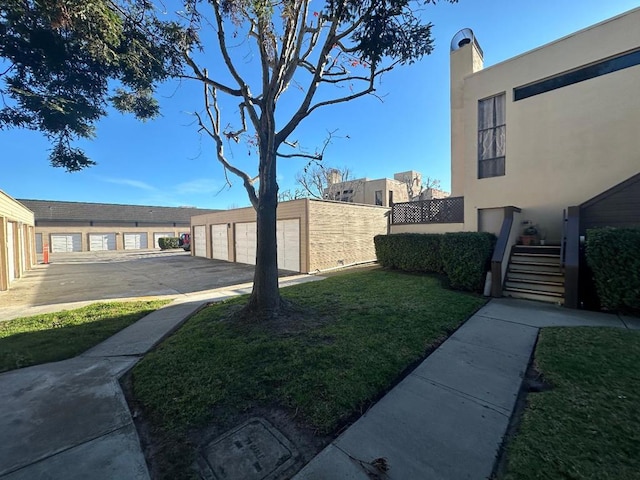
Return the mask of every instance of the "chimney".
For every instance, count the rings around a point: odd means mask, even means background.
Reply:
[[[464,177],[465,147],[464,128],[465,124],[464,111],[464,79],[474,73],[483,69],[483,53],[472,30],[465,28],[456,33],[451,41],[450,62],[450,97],[451,119],[451,178],[452,196],[464,196]]]

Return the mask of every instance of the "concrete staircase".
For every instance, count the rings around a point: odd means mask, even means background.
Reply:
[[[564,304],[564,273],[561,267],[560,252],[560,246],[529,246],[515,245],[512,250],[503,290],[503,296],[541,301],[558,304]]]

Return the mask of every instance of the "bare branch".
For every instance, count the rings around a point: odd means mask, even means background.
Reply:
[[[278,145],[291,134],[297,126],[309,113],[308,109],[314,97],[321,80],[323,71],[328,59],[330,51],[333,47],[337,30],[339,25],[339,18],[341,17],[345,3],[343,2],[338,9],[336,16],[332,21],[323,46],[319,55],[314,74],[304,99],[296,112],[282,130],[276,134],[276,145]]]
[[[214,87],[204,84],[204,98],[206,113],[212,128],[208,128],[203,121],[202,117],[196,111],[196,115],[201,130],[203,130],[213,139],[216,144],[216,154],[218,159],[225,169],[230,171],[241,178],[250,200],[255,209],[258,205],[258,199],[254,185],[256,178],[252,178],[245,172],[232,165],[226,158],[224,154],[224,146],[220,130],[220,113],[218,105],[216,89]],[[210,102],[213,101],[213,106]]]
[[[249,87],[244,81],[238,72],[233,63],[229,54],[228,47],[226,42],[224,24],[220,9],[220,5],[218,1],[211,2],[214,12],[216,21],[218,44],[226,66],[234,79],[235,79],[245,100],[247,111],[256,130],[259,126],[259,117],[254,107],[254,104],[261,106],[261,102],[253,97],[250,93]]]
[[[322,156],[318,154],[309,154],[299,153],[289,154],[285,154],[278,152],[277,151],[277,156],[281,158],[307,158],[309,159],[321,161],[322,160]]]
[[[243,96],[242,92],[238,89],[234,89],[211,79],[202,72],[197,65],[189,55],[187,51],[183,52],[183,57],[186,63],[190,66],[194,73],[196,77],[184,75],[179,75],[178,78],[192,79],[201,81],[221,91],[230,95],[239,97]]]

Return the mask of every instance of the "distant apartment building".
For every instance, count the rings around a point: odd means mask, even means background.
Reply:
[[[422,176],[419,172],[411,170],[394,174],[394,179],[385,178],[377,179],[362,178],[342,181],[337,170],[333,176],[328,176],[328,185],[324,192],[324,199],[329,200],[390,207],[395,203],[442,198],[448,197],[449,193],[432,187],[424,188],[422,181]]]

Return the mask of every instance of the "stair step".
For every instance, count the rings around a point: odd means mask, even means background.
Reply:
[[[554,282],[564,284],[564,277],[563,273],[557,271],[551,272],[540,271],[534,272],[528,270],[514,269],[512,268],[508,270],[506,277],[507,280],[528,280],[550,282]]]
[[[560,263],[540,262],[536,262],[524,261],[516,260],[512,259],[509,266],[509,270],[525,270],[529,272],[544,272],[555,273],[553,272],[561,273],[560,267]]]
[[[534,258],[547,259],[545,258],[554,259],[560,259],[560,255],[559,254],[547,253],[540,253],[520,252],[514,252],[512,257],[520,258],[525,257],[530,258]]]
[[[520,280],[508,278],[505,283],[505,289],[518,289],[553,295],[558,294],[564,294],[564,284],[559,282],[538,281],[532,280]]]
[[[560,304],[564,304],[564,295],[560,293],[545,293],[523,288],[517,288],[509,287],[511,288],[504,288],[503,295],[509,297],[540,301],[548,303]]]
[[[511,257],[511,262],[524,263],[548,264],[556,266],[560,266],[560,257],[551,255],[517,254],[513,254]]]
[[[535,260],[527,260],[521,258],[521,257],[517,257],[512,259],[512,263],[519,264],[530,265],[534,265],[555,266],[559,264],[552,262],[551,262],[545,259]]]
[[[536,253],[555,254],[560,255],[561,248],[559,245],[555,246],[534,246],[514,245],[512,252],[525,253]]]

